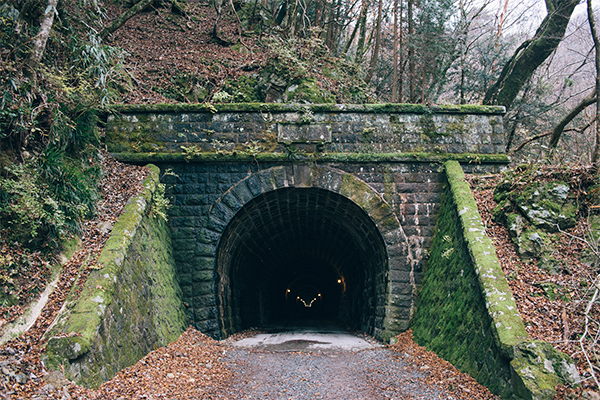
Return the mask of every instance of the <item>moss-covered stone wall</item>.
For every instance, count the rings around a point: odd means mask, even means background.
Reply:
[[[494,340],[491,330],[492,322],[485,306],[485,301],[479,288],[478,279],[469,257],[469,253],[463,235],[457,210],[450,191],[447,187],[443,193],[435,236],[432,245],[422,288],[419,294],[415,316],[413,322],[413,332],[416,341],[432,350],[478,380],[495,393],[509,395],[512,391],[510,387],[510,360],[501,354]]]
[[[158,209],[162,203],[156,199],[163,194],[159,187],[159,169],[151,165],[151,176],[144,181],[145,189],[140,196],[131,200],[116,224],[97,262],[78,298],[59,319],[51,331],[46,354],[48,364],[52,369],[62,366],[67,377],[81,384],[93,387],[112,377],[120,370],[135,363],[150,351],[176,340],[187,324],[175,270],[169,230]]]
[[[358,152],[363,153],[445,153],[504,154],[504,140],[502,119],[503,107],[472,106],[438,106],[430,108],[419,105],[385,104],[357,105],[315,105],[309,106],[274,104],[228,104],[224,105],[183,105],[115,106],[107,119],[106,142],[111,153],[184,153],[190,156],[203,152],[255,154],[276,151],[284,153],[288,150],[324,153]]]
[[[512,293],[504,276],[493,246],[485,231],[472,194],[465,180],[461,166],[455,161],[448,161],[445,165],[447,182],[442,192],[442,199],[435,232],[412,324],[415,340],[454,364],[462,371],[468,373],[495,393],[505,398],[552,399],[556,384],[576,384],[579,378],[573,363],[568,356],[558,352],[548,343],[530,340],[517,309]]]

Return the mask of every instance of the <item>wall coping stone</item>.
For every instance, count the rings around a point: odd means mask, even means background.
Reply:
[[[198,153],[191,156],[181,153],[137,153],[124,152],[120,153],[110,153],[114,158],[122,162],[140,164],[166,162],[211,162],[215,163],[230,162],[305,162],[335,162],[370,163],[374,162],[421,163],[442,163],[452,159],[461,163],[486,164],[510,164],[510,157],[505,154],[478,154],[462,153],[458,154],[446,153],[316,153],[295,154],[293,158],[283,153],[262,153],[254,155],[241,153],[231,154],[222,154],[211,152]]]

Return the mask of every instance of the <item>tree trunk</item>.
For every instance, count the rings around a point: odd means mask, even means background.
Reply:
[[[355,59],[355,64],[358,65],[362,63],[362,58],[364,53],[364,49],[366,36],[366,23],[369,4],[369,0],[363,0],[358,22],[359,26],[359,35]]]
[[[414,49],[412,44],[413,40],[414,30],[413,9],[414,5],[414,0],[408,0],[407,9],[408,31],[408,54],[409,72],[408,76],[409,84],[409,102],[414,102],[415,82],[415,64]]]
[[[289,14],[286,26],[286,32],[288,32],[289,36],[294,36],[297,16],[298,4],[299,0],[295,0],[294,4]]]
[[[358,20],[354,27],[351,34],[341,55],[341,57],[343,57],[347,54],[352,43],[353,42],[359,27],[359,22]]]
[[[141,0],[119,17],[115,20],[107,27],[102,30],[99,35],[103,41],[107,36],[111,34],[125,24],[127,21],[150,5],[154,0]]]
[[[328,16],[326,24],[327,26],[325,42],[325,45],[332,53],[334,49],[333,42],[334,44],[334,30],[336,22],[335,12],[336,8],[335,4],[335,0],[332,0],[329,4]]]
[[[594,165],[598,162],[600,155],[600,122],[598,118],[600,114],[600,40],[599,40],[592,7],[591,0],[587,0],[587,6],[588,20],[594,44],[595,52],[595,66],[596,70],[595,85],[596,107],[595,120],[595,146],[591,160]]]
[[[393,37],[393,70],[392,93],[391,102],[393,103],[397,102],[398,84],[398,0],[394,0],[394,9],[393,13],[394,15],[393,30],[394,28]]]
[[[378,5],[378,15],[375,30],[375,45],[367,74],[364,81],[368,84],[371,80],[374,74],[377,63],[377,58],[378,60],[381,38],[381,31],[382,9],[382,0],[379,0]]]
[[[404,41],[403,18],[403,0],[399,0],[400,2],[399,19],[399,30],[400,28],[399,37],[399,54],[398,67],[399,71],[398,84],[398,91],[397,102],[402,104],[403,100],[403,93],[404,71]]]
[[[58,0],[48,0],[48,4],[44,12],[44,16],[40,26],[40,29],[34,40],[32,51],[27,61],[27,65],[32,68],[37,67],[40,63],[45,51],[46,44],[52,28],[54,16],[57,8]]]
[[[573,11],[579,0],[553,0],[555,4],[548,0],[547,5],[548,11],[547,15],[531,40],[525,42],[513,55],[504,67],[497,82],[489,88],[485,95],[483,103],[489,105],[503,105],[509,109],[514,100],[525,83],[538,68],[556,48],[562,39]]]

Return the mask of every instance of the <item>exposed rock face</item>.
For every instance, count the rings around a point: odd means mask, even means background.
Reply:
[[[519,255],[523,259],[537,258],[552,251],[551,241],[549,235],[572,227],[576,224],[577,207],[573,199],[570,195],[570,189],[568,185],[562,182],[533,183],[521,193],[506,185],[498,185],[493,198],[499,203],[492,213],[497,221],[505,221],[511,237]],[[552,260],[545,260],[549,270],[555,269],[557,265],[550,265]]]

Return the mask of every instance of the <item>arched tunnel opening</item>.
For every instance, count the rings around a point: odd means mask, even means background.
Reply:
[[[284,188],[262,194],[247,203],[231,220],[223,233],[217,252],[218,294],[221,329],[225,336],[246,328],[285,323],[299,324],[321,322],[334,322],[352,329],[359,329],[371,334],[383,325],[387,295],[387,253],[384,241],[376,225],[366,212],[352,201],[337,193],[317,188]]]

